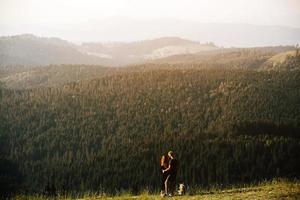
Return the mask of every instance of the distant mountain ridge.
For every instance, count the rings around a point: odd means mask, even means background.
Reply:
[[[21,34],[20,30],[23,30],[40,35],[49,36],[54,36],[72,41],[84,42],[107,41],[123,41],[130,42],[158,38],[168,36],[173,36],[201,42],[201,43],[212,42],[220,46],[229,47],[258,47],[267,46],[290,45],[295,45],[300,43],[300,27],[294,27],[275,25],[260,25],[241,23],[206,23],[195,20],[182,20],[169,18],[151,19],[134,19],[122,16],[114,16],[103,19],[93,20],[88,20],[80,22],[71,26],[61,25],[59,32],[46,26],[40,28],[24,26],[17,29],[9,26],[0,25],[0,35],[15,34]]]
[[[89,33],[89,38],[95,40],[99,40],[97,35],[101,35],[102,40],[121,40],[125,41],[142,40],[145,38],[155,38],[170,35],[183,38],[187,38],[191,40],[199,41],[202,43],[213,42],[221,46],[230,47],[255,47],[285,45],[294,45],[300,43],[300,28],[296,28],[284,26],[273,26],[236,23],[203,23],[198,21],[188,20],[166,19],[158,19],[148,20],[144,19],[137,20],[126,18],[112,17],[104,20],[89,22],[86,25],[94,32]]]
[[[104,66],[121,66],[140,63],[147,63],[151,62],[158,63],[200,63],[206,60],[206,58],[213,59],[212,61],[219,59],[218,55],[225,53],[230,56],[230,52],[235,52],[248,48],[224,48],[216,46],[213,42],[202,43],[177,37],[163,37],[155,39],[130,42],[92,42],[79,44],[75,44],[59,38],[52,38],[40,37],[30,34],[24,34],[20,35],[0,37],[0,66],[18,65],[37,66],[67,64],[101,65]],[[287,51],[294,50],[294,46],[269,46],[264,47],[252,48],[251,52],[259,51],[265,54],[273,53],[273,55]],[[216,59],[211,56],[215,54]]]
[[[29,34],[25,34],[21,35],[6,37],[0,37],[0,65],[38,65],[61,64],[83,64],[81,63],[90,64],[108,64],[109,60],[89,55],[83,53],[78,50],[76,45],[64,40],[57,38],[49,38],[39,37]]]
[[[87,64],[110,65],[122,65],[145,61],[146,60],[160,58],[185,53],[195,53],[203,51],[214,50],[218,48],[213,43],[206,44],[201,44],[198,42],[187,40],[175,37],[170,37],[127,43],[122,42],[106,43],[85,43],[81,45],[77,45],[62,39],[56,38],[50,38],[38,37],[31,34],[20,35],[5,37],[0,37],[0,65],[38,65],[61,64]]]
[[[218,47],[212,43],[201,44],[200,42],[193,41],[180,38],[176,37],[165,37],[156,39],[149,40],[145,40],[134,42],[123,42],[101,43],[83,43],[82,45],[83,51],[96,55],[109,57],[113,59],[118,61],[119,63],[128,64],[147,60],[151,60],[170,56],[175,55],[190,53],[196,53],[205,51],[209,51],[218,49]]]

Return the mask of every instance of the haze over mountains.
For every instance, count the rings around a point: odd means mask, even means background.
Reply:
[[[74,26],[74,30],[83,30],[77,33],[83,35],[88,34],[85,38],[91,41],[127,41],[144,40],[150,38],[156,38],[164,36],[173,36],[185,38],[192,40],[199,41],[203,43],[208,42],[213,42],[221,46],[248,47],[278,45],[293,45],[300,42],[300,29],[281,26],[266,26],[236,23],[202,23],[197,21],[187,20],[165,19],[138,20],[128,18],[113,17],[98,21],[91,21],[85,24],[80,25],[81,29]],[[84,30],[89,30],[88,33]],[[81,41],[78,37],[77,40]]]
[[[202,43],[213,42],[219,46],[232,47],[249,47],[262,46],[285,45],[294,45],[300,42],[300,29],[286,26],[276,26],[258,25],[242,23],[204,23],[190,20],[164,19],[134,19],[126,17],[111,17],[101,20],[89,20],[70,25],[66,24],[61,24],[58,28],[51,27],[51,24],[35,26],[27,24],[23,26],[14,27],[13,25],[0,25],[1,29],[0,34],[5,35],[17,34],[24,33],[24,30],[40,35],[51,37],[53,36],[63,38],[71,41],[84,42],[91,42],[100,41],[104,42],[111,41],[125,41],[129,42],[152,39],[171,36],[185,38],[191,40],[198,41]]]
[[[105,59],[100,59],[99,57],[91,56],[87,56],[78,51],[77,46],[66,41],[56,38],[40,38],[33,35],[27,34],[22,35],[9,37],[0,37],[0,65],[36,65],[59,64],[77,64],[82,63],[91,64],[102,63],[102,64],[106,63]]]
[[[221,51],[234,51],[238,48],[226,48],[220,47],[211,42],[202,43],[177,37],[164,37],[148,40],[143,40],[131,42],[92,42],[77,44],[58,38],[39,37],[31,34],[23,34],[21,35],[0,37],[0,65],[4,66],[11,65],[38,65],[61,64],[80,64],[114,66],[126,65],[135,63],[156,62],[155,60],[166,61],[165,58],[170,61],[176,60],[180,62],[194,62],[195,58],[188,61],[186,55],[197,56],[196,61],[199,57],[199,53],[205,55],[210,52],[218,53]],[[294,50],[293,46],[280,46],[271,48],[259,48],[264,51],[270,51],[278,53],[289,50]],[[171,56],[171,60],[167,58]],[[287,44],[283,42],[282,44]]]
[[[39,37],[29,34],[25,34],[9,37],[0,37],[0,65],[36,65],[59,64],[90,64],[113,65],[122,65],[156,59],[173,55],[182,54],[197,53],[203,51],[217,50],[217,48],[213,43],[201,44],[198,42],[188,40],[175,37],[170,37],[127,43],[123,42],[103,43],[84,43],[81,45],[77,45],[58,38],[45,38]]]
[[[176,55],[195,54],[201,52],[217,50],[221,48],[236,47],[248,48],[249,47],[256,47],[285,45],[294,46],[300,43],[300,29],[284,26],[267,26],[236,23],[201,23],[197,21],[187,20],[163,19],[136,19],[116,17],[112,17],[100,20],[91,20],[77,23],[72,26],[62,26],[56,30],[52,30],[51,25],[47,24],[47,28],[32,26],[15,28],[11,26],[0,25],[1,29],[0,34],[15,32],[20,32],[20,30],[27,30],[35,33],[39,35],[26,34],[11,36],[4,36],[0,37],[0,65],[37,65],[60,64],[97,64],[111,66],[117,66],[150,61]],[[40,35],[47,35],[47,37],[41,37]],[[49,35],[49,33],[54,33],[54,35]]]

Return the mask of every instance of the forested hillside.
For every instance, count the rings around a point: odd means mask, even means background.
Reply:
[[[226,48],[220,49],[213,51],[208,51],[199,53],[191,54],[184,54],[171,56],[155,60],[150,62],[160,63],[177,64],[200,64],[207,65],[211,66],[212,64],[224,67],[231,68],[258,69],[264,65],[266,61],[269,61],[269,65],[274,63],[273,57],[278,57],[278,55],[284,54],[288,51],[291,55],[295,55],[294,50],[295,52],[295,47],[289,46],[278,46],[276,47],[272,47],[250,48]],[[285,60],[285,56],[281,56],[281,60]]]
[[[264,71],[221,69],[205,69],[179,66],[175,68],[166,68],[146,70],[130,70],[96,79],[71,83],[55,88],[39,88],[24,90],[1,89],[0,97],[1,141],[5,141],[1,147],[3,157],[2,168],[7,162],[16,167],[7,168],[8,179],[3,179],[7,184],[30,191],[41,192],[50,186],[56,190],[68,192],[101,191],[115,192],[122,189],[136,191],[147,188],[151,191],[158,189],[160,180],[159,175],[159,160],[161,155],[171,149],[177,153],[180,164],[178,180],[190,185],[207,187],[216,184],[226,185],[240,183],[248,183],[276,177],[299,178],[300,158],[300,70]],[[14,181],[16,172],[22,174],[22,181]]]
[[[114,71],[118,71],[116,68],[106,67],[95,65],[50,65],[48,66],[9,66],[0,68],[0,79],[8,88],[19,89],[25,89],[41,87],[55,87],[63,85],[67,83],[74,82],[78,82],[84,80],[89,80],[93,79],[98,78],[112,74]]]
[[[0,66],[0,81],[4,83],[8,88],[20,89],[24,89],[42,87],[55,87],[63,85],[67,83],[78,82],[84,80],[91,80],[97,78],[119,74],[125,72],[142,72],[161,69],[169,70],[174,69],[225,69],[232,70],[237,69],[261,71],[272,70],[278,71],[285,70],[295,70],[300,69],[299,64],[299,56],[294,47],[286,46],[281,46],[277,47],[266,47],[260,48],[238,49],[233,48],[202,52],[201,54],[188,54],[172,56],[162,59],[158,59],[132,65],[120,67],[107,67],[96,65],[83,65],[85,64],[69,65],[66,64],[62,65],[35,66],[26,65],[24,66],[19,65],[15,66]],[[166,44],[161,41],[157,43],[152,41],[150,42],[143,42],[150,46],[156,44]],[[179,40],[179,44],[186,41]],[[141,47],[143,43],[135,45]],[[171,42],[175,43],[172,39]]]

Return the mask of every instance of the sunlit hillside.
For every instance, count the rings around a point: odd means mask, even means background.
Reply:
[[[230,185],[236,183],[250,183],[277,177],[294,178],[299,177],[299,135],[300,113],[298,101],[300,95],[299,84],[299,70],[265,71],[234,69],[208,69],[181,67],[171,68],[167,64],[167,68],[140,70],[136,67],[129,70],[93,79],[70,83],[53,88],[40,87],[27,90],[14,90],[2,87],[0,99],[1,139],[3,152],[7,157],[3,164],[11,167],[4,170],[9,178],[1,180],[9,187],[23,187],[32,192],[41,193],[48,184],[54,185],[57,191],[68,193],[102,190],[111,193],[123,190],[137,192],[147,188],[153,192],[159,183],[157,165],[162,152],[172,149],[176,152],[181,163],[178,180],[203,187],[207,187],[217,184]],[[9,182],[15,178],[20,178],[18,182]],[[142,69],[147,68],[146,64]]]

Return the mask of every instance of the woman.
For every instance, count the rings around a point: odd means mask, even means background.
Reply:
[[[167,169],[169,166],[169,156],[166,154],[162,156],[160,162],[160,167],[162,179],[161,182],[161,196],[164,196],[165,194],[165,182],[169,174],[167,173],[163,173],[163,170]]]
[[[169,151],[168,154],[169,161],[169,165],[167,169],[163,170],[164,175],[166,172],[168,175],[165,182],[165,187],[166,191],[165,193],[169,195],[167,196],[172,196],[175,194],[176,184],[176,179],[178,167],[178,161],[175,156],[175,154],[173,151]]]

